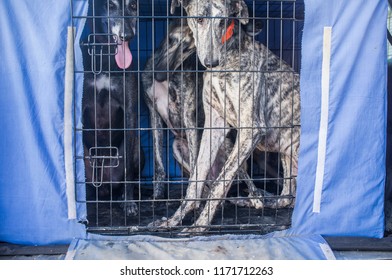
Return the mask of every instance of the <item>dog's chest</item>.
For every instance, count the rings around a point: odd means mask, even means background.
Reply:
[[[231,126],[236,127],[240,126],[244,123],[252,123],[259,118],[255,115],[255,104],[259,104],[259,88],[258,81],[261,79],[252,79],[253,76],[243,71],[224,71],[226,72],[206,73],[204,87],[204,102],[216,110]]]

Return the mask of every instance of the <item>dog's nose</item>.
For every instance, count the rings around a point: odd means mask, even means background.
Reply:
[[[130,41],[131,37],[130,35],[121,34],[119,37],[121,41]]]
[[[155,75],[155,80],[158,82],[162,82],[167,80],[168,78],[167,72],[156,72]]]
[[[217,66],[218,66],[219,62],[218,60],[214,60],[207,58],[204,61],[204,65],[208,68],[213,68]]]

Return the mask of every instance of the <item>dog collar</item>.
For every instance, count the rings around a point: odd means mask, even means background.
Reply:
[[[222,44],[223,44],[232,37],[234,32],[234,28],[235,24],[234,19],[232,19],[231,23],[227,28],[226,32],[225,33],[222,37]]]

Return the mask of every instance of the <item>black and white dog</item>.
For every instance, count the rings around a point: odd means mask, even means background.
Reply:
[[[83,141],[84,145],[87,191],[87,200],[97,201],[102,199],[122,201],[126,215],[137,215],[137,206],[133,201],[133,181],[143,167],[143,158],[136,129],[138,123],[137,106],[138,102],[137,81],[134,75],[130,71],[133,58],[128,44],[135,37],[138,11],[137,1],[129,0],[91,0],[90,6],[93,18],[89,23],[91,31],[87,48],[82,48],[85,72],[84,79],[84,90],[82,103]]]

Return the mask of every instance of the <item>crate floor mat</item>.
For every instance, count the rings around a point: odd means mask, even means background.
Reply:
[[[138,260],[237,260],[245,259],[263,260],[289,260],[326,259],[335,259],[333,252],[327,243],[320,235],[300,236],[285,236],[276,234],[263,236],[258,235],[230,235],[184,238],[175,239],[152,236],[133,236],[129,237],[97,236],[87,239],[75,239],[71,244],[66,255],[66,259],[71,260],[127,260],[131,259]]]

